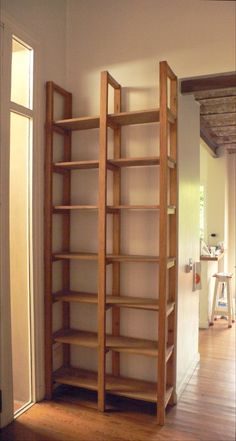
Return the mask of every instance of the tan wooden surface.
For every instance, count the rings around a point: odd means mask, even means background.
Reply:
[[[57,169],[73,169],[89,169],[98,168],[99,164],[99,161],[97,160],[91,160],[87,161],[73,161],[65,162],[63,161],[54,163],[54,171],[57,171]]]
[[[235,441],[235,413],[236,409],[235,396],[235,328],[225,329],[225,320],[218,320],[212,328],[200,331],[200,345],[199,349],[201,358],[200,365],[195,371],[178,401],[177,406],[168,408],[165,426],[161,428],[156,424],[155,407],[141,401],[138,405],[130,400],[109,401],[109,411],[105,415],[96,411],[96,398],[79,390],[78,393],[69,391],[57,395],[52,402],[44,401],[36,404],[1,432],[1,441],[64,441],[68,439],[72,441],[85,440],[102,441],[106,440],[113,441],[142,441],[151,440],[162,441],[166,440],[181,441]],[[65,371],[60,375],[63,379],[62,383],[74,376]],[[89,389],[90,379],[85,387]],[[78,380],[82,382],[82,373]],[[96,376],[93,382],[96,388]],[[153,384],[154,392],[157,386]],[[86,382],[86,374],[83,381]],[[134,391],[138,389],[136,384]]]
[[[173,389],[169,403],[173,405],[176,403],[177,399],[176,394],[177,346],[177,317],[178,297],[177,293],[178,261],[178,167],[176,164],[176,167],[169,170],[170,203],[175,205],[176,209],[174,215],[169,218],[169,253],[176,256],[176,265],[169,270],[169,282],[168,280],[169,294],[168,299],[175,304],[173,311],[168,320],[168,343],[174,345],[174,349],[171,357],[167,365],[166,373],[167,383],[172,385]],[[168,66],[167,72],[171,79],[170,88],[170,107],[173,114],[177,116],[178,106],[177,85],[177,79]],[[170,134],[170,156],[177,162],[177,137],[177,117],[173,124],[171,124],[169,128]]]
[[[158,299],[149,298],[145,298],[126,296],[118,295],[120,296],[110,295],[106,295],[106,306],[114,306],[128,308],[139,309],[154,310],[158,311],[159,307]],[[53,294],[54,301],[62,301],[83,303],[94,304],[98,304],[98,295],[94,293],[79,292],[73,291],[60,291]],[[174,302],[167,302],[167,316],[171,313],[174,307]]]
[[[119,210],[141,210],[139,211],[146,210],[159,210],[161,206],[157,205],[108,205],[106,208],[106,212],[109,213],[114,213],[118,211]],[[54,212],[68,211],[79,210],[98,210],[98,205],[55,205],[53,208]],[[175,212],[175,206],[171,205],[173,206],[168,206],[167,211],[168,209],[168,214],[174,214]]]
[[[51,123],[53,119],[53,84],[49,81],[46,85],[46,117],[45,140],[45,176],[44,199],[44,271],[45,275],[44,282],[44,302],[45,324],[44,330],[45,338],[45,386],[47,399],[51,399],[52,395],[52,363],[53,365],[52,354],[51,340],[52,330],[52,301],[51,297],[52,287],[52,271],[51,264],[52,242],[52,216],[51,212],[52,204],[52,176],[51,165],[53,161],[53,133],[51,129]]]
[[[62,251],[67,250],[70,246],[70,213],[68,210],[64,215],[62,219]],[[63,204],[69,205],[71,200],[71,180],[70,171],[63,174],[63,181],[62,196]],[[68,131],[64,133],[63,138],[64,147],[63,150],[63,161],[71,161],[71,132]],[[70,265],[69,261],[62,261],[62,288],[67,290],[70,289]],[[64,118],[70,118],[72,115],[72,95],[65,91],[62,95],[64,98],[63,106]],[[67,302],[63,302],[62,307],[62,322],[64,328],[70,327],[70,306]],[[70,349],[67,345],[63,345],[63,365],[66,366],[70,365]]]
[[[66,211],[81,210],[98,210],[98,205],[55,205],[53,208],[54,212]]]
[[[154,109],[116,113],[108,115],[108,125],[115,126],[120,126],[140,124],[159,122],[160,118],[160,114],[159,109]],[[96,128],[99,128],[100,120],[101,117],[97,116],[93,117],[88,117],[74,118],[54,121],[54,125],[57,127],[69,130],[84,130]],[[175,117],[172,112],[168,108],[168,121],[174,123]]]
[[[158,372],[157,397],[158,403],[157,414],[158,424],[163,425],[165,422],[165,412],[166,366],[166,347],[167,341],[166,337],[167,329],[167,318],[166,314],[167,296],[167,279],[168,275],[166,269],[168,252],[167,248],[168,240],[168,231],[167,227],[168,223],[168,214],[167,212],[168,202],[167,198],[169,185],[168,184],[168,164],[167,160],[168,156],[168,113],[167,109],[168,105],[167,62],[160,62],[160,79],[159,83],[160,91],[160,187],[159,191],[160,197],[159,235],[161,239],[159,242],[159,254],[160,258],[159,267],[159,311],[158,330],[159,352],[157,371]]]
[[[155,357],[158,355],[158,343],[154,341],[137,338],[133,338],[124,336],[117,336],[106,334],[106,348],[113,351],[133,354],[137,354]],[[72,329],[68,329],[57,331],[53,336],[53,340],[57,342],[85,347],[98,348],[99,345],[98,340],[98,334],[94,332],[84,331]],[[167,350],[166,359],[170,359],[169,358],[173,350],[173,346],[169,346]]]
[[[113,254],[120,254],[121,248],[120,249],[121,237],[121,220],[120,211],[114,210],[112,218],[112,248]],[[113,173],[113,204],[119,206],[121,203],[121,170],[115,166],[112,171]],[[120,262],[113,262],[112,267],[112,297],[119,299],[120,293]],[[113,131],[113,156],[116,160],[121,158],[121,127],[116,127]],[[112,310],[112,336],[120,336],[120,309],[114,302]],[[117,352],[112,352],[112,371],[113,375],[118,376],[120,375],[120,354]],[[115,113],[121,113],[121,86],[119,86],[114,89],[114,109]],[[108,206],[107,213],[111,212]],[[106,300],[107,302],[107,295]]]
[[[70,343],[98,349],[98,370],[97,377],[98,407],[100,411],[105,411],[106,377],[106,349],[112,349],[112,372],[115,377],[120,377],[120,363],[119,352],[135,353],[151,356],[159,354],[157,370],[157,389],[155,393],[155,401],[158,396],[158,423],[163,425],[165,420],[165,409],[168,402],[175,403],[176,369],[176,314],[177,290],[176,286],[177,266],[177,126],[177,88],[176,77],[166,62],[160,62],[160,108],[137,111],[121,112],[121,86],[105,71],[101,73],[100,115],[95,117],[71,118],[71,95],[52,82],[49,88],[46,128],[47,140],[46,188],[45,193],[46,207],[45,228],[47,229],[45,245],[46,251],[45,267],[46,277],[45,293],[46,297],[45,315],[49,317],[46,327],[46,370],[48,397],[52,395],[52,349],[51,345],[52,313],[52,302],[62,301],[63,330],[54,334],[54,341],[63,343],[63,365],[68,367],[70,363]],[[122,210],[154,210],[158,211],[157,222],[160,240],[159,255],[123,255],[120,247],[121,239],[120,214]],[[160,188],[156,188],[160,201],[160,205],[137,205],[121,204],[121,167],[160,166]],[[120,275],[121,263],[155,263],[159,265],[159,300],[122,296],[120,292]],[[160,123],[160,156],[121,158],[121,126],[152,123]],[[120,336],[120,307],[158,311],[158,343]],[[77,210],[98,211],[98,251],[93,253],[70,251],[70,214]],[[70,200],[71,170],[98,169],[99,192],[98,205],[73,205]],[[98,293],[84,293],[70,291],[70,262],[74,260],[98,260]],[[85,130],[99,128],[99,159],[71,161],[71,130]],[[70,302],[75,302],[97,304],[98,328],[96,333],[70,330]],[[57,252],[52,252],[51,238],[52,234],[52,215],[62,213],[62,249]],[[52,195],[52,172],[62,173],[63,185],[62,203],[53,206]],[[58,260],[62,260],[62,288],[60,292],[52,294],[52,264]],[[64,139],[64,156],[61,162],[54,162],[52,152],[53,132],[59,133]],[[62,94],[64,101],[64,119],[54,121],[52,91]],[[106,253],[107,214],[112,214],[112,254]],[[113,172],[113,203],[107,207],[107,170]],[[110,296],[106,292],[106,264],[112,265],[112,291]],[[107,148],[108,128],[113,128],[113,158],[107,159]],[[114,113],[108,114],[108,85],[114,88]],[[106,312],[107,308],[112,308],[112,335],[106,335]]]
[[[93,260],[97,260],[98,258],[98,254],[96,253],[78,253],[72,252],[68,253],[64,252],[65,253],[54,253],[53,256],[55,260]]]
[[[153,157],[142,157],[124,158],[108,159],[107,163],[114,166],[121,167],[136,166],[140,166],[159,165],[160,161],[158,156]],[[54,163],[54,171],[57,171],[61,169],[87,169],[98,168],[99,164],[99,160],[90,160],[88,161],[84,161],[58,162]],[[168,157],[168,166],[173,168],[175,166],[175,162],[172,158]]]

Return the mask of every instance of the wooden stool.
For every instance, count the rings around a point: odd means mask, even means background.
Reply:
[[[214,316],[218,314],[222,315],[222,314],[226,312],[228,317],[228,328],[232,327],[232,322],[236,321],[235,320],[235,305],[232,297],[232,293],[230,287],[230,281],[232,277],[233,273],[231,273],[220,272],[213,275],[216,279],[215,284],[214,294],[212,308],[211,320],[210,325],[212,326],[214,323]],[[227,284],[226,285],[227,295],[227,307],[225,310],[223,309],[216,308],[217,297],[219,285],[223,283]]]

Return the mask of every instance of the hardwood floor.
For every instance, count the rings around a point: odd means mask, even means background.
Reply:
[[[97,412],[93,397],[93,393],[79,394],[67,389],[66,396],[58,395],[54,402],[44,402],[36,404],[0,433],[0,441],[160,441],[235,441],[235,324],[230,330],[224,320],[220,320],[208,330],[200,331],[200,345],[201,361],[176,406],[168,409],[165,427],[158,427],[156,423],[155,406],[148,404],[144,406],[127,400],[119,400],[111,401],[108,412],[104,414]]]

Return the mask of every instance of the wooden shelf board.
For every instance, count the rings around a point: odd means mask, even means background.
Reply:
[[[63,252],[59,253],[53,253],[53,259],[56,260],[97,260],[98,258],[98,254],[96,253],[85,253],[67,252]]]
[[[170,399],[174,388],[172,387],[174,386],[167,386],[166,392],[165,395],[165,408],[168,404]]]
[[[159,205],[131,205],[125,204],[123,205],[119,205],[107,206],[107,211],[112,213],[120,210],[159,210]]]
[[[55,213],[63,211],[70,211],[83,210],[87,210],[91,211],[98,210],[98,205],[57,205],[55,206],[54,206],[53,210]]]
[[[160,159],[157,155],[152,157],[138,157],[114,159],[107,159],[108,168],[110,166],[113,170],[115,166],[116,167],[124,167],[147,166],[160,165]],[[92,169],[99,169],[99,160],[89,160],[87,161],[80,161],[62,162],[58,162],[54,163],[53,167],[53,171],[60,172],[63,170]],[[175,167],[176,161],[168,157],[168,165],[171,169]]]
[[[113,336],[108,334],[106,337],[106,348],[115,352],[144,355],[146,356],[157,357],[158,355],[158,345],[157,341],[155,341],[137,338],[122,336]],[[64,330],[61,330],[54,333],[53,338],[55,342],[81,346],[82,347],[98,348],[98,336],[96,332],[83,331],[72,329],[68,329]],[[166,360],[168,360],[173,350],[173,346],[169,346],[166,350]]]
[[[128,337],[121,336],[115,337],[116,336],[106,335],[106,347],[111,350],[117,352],[142,355],[156,357],[158,354],[158,346],[157,342],[149,340],[139,339]]]
[[[54,121],[54,126],[69,130],[85,130],[90,129],[99,128],[100,120],[99,116],[94,116],[96,117],[88,117],[74,118],[62,120],[58,120]]]
[[[90,293],[74,291],[58,291],[53,294],[53,297],[54,301],[59,301],[74,302],[90,304],[97,304],[98,302],[98,295],[94,293]]]
[[[54,171],[61,170],[59,169],[67,170],[86,169],[97,169],[99,166],[99,161],[97,160],[89,160],[87,161],[80,161],[62,162],[58,162],[54,163],[53,167]]]
[[[108,254],[106,258],[107,264],[114,262],[135,262],[140,263],[142,262],[159,263],[159,256],[136,255],[125,255],[119,254],[121,255]],[[82,252],[84,253],[68,252],[59,252],[57,253],[53,253],[53,259],[56,260],[98,260],[98,253],[88,253]],[[167,268],[169,269],[175,265],[175,258],[170,256],[167,260]]]
[[[106,377],[106,393],[118,396],[149,402],[156,403],[157,401],[157,383],[148,381],[107,374]],[[75,367],[62,367],[53,373],[53,378],[56,383],[69,385],[90,390],[97,391],[98,389],[97,382],[98,384],[98,374],[95,372],[77,368]],[[165,405],[166,407],[173,391],[173,387],[167,386],[165,396]]]
[[[106,304],[111,306],[115,306],[129,308],[140,309],[144,309],[157,311],[159,309],[159,305],[158,300],[150,298],[145,298],[126,296],[119,296],[107,295],[106,298]]]
[[[122,126],[127,125],[132,125],[148,123],[152,123],[159,122],[160,116],[160,114],[159,109],[155,108],[155,109],[136,111],[123,112],[114,114],[109,114],[108,117],[108,125]]]
[[[136,399],[155,403],[157,400],[157,383],[152,382],[119,376],[116,377],[110,374],[106,374],[106,392],[113,395]],[[54,381],[60,384],[64,384],[96,391],[98,388],[97,384],[98,380],[98,376],[96,372],[81,369],[73,367],[65,368],[62,367],[53,373]]]
[[[142,166],[159,165],[160,163],[160,159],[157,155],[152,157],[137,157],[114,159],[109,159],[107,163],[113,165],[111,166],[120,167],[125,167]]]
[[[53,334],[53,340],[56,342],[68,344],[81,346],[82,347],[97,348],[98,346],[98,338],[96,333],[87,331],[81,331],[73,329],[65,329],[67,330],[62,330],[58,331]]]
[[[108,166],[115,167],[130,167],[147,166],[151,166],[160,165],[160,157],[158,156],[148,156],[146,157],[131,157],[115,159],[109,159],[107,160]],[[168,157],[168,164],[169,168],[175,168],[177,162],[170,157]]]
[[[128,308],[149,310],[158,311],[159,309],[159,304],[158,299],[149,298],[145,298],[126,296],[120,296],[106,295],[106,306],[114,306]],[[53,294],[54,301],[59,301],[74,302],[90,304],[98,304],[98,295],[95,293],[90,293],[74,291],[58,291]],[[175,305],[172,301],[167,304],[167,317],[173,310]]]
[[[110,254],[112,255],[107,255],[107,263],[118,262],[135,262],[140,263],[142,262],[159,263],[159,256],[136,255],[118,255]],[[170,268],[175,265],[175,258],[169,257],[167,260],[167,268]]]
[[[159,262],[159,257],[157,256],[137,255],[119,255],[109,254],[111,255],[107,255],[107,263],[116,262]]]
[[[111,127],[116,126],[133,125],[149,123],[155,123],[159,122],[160,118],[160,112],[158,108],[145,110],[124,112],[113,114],[108,114],[108,123]],[[100,122],[100,116],[95,116],[93,117],[85,117],[73,118],[62,120],[57,120],[53,122],[55,127],[64,129],[69,130],[85,130],[90,129],[99,128]],[[176,118],[172,112],[168,108],[168,122],[174,123]]]
[[[134,111],[124,112],[113,114],[108,114],[108,125],[115,126],[133,125],[149,123],[155,123],[159,122],[160,118],[160,112],[158,108],[154,108],[156,109],[151,109],[138,111]],[[176,118],[172,112],[168,108],[168,122],[174,123]]]
[[[114,213],[112,212],[116,212],[120,210],[135,210],[139,211],[152,210],[160,210],[160,206],[158,205],[134,205],[122,204],[124,205],[119,205],[107,206],[107,212]],[[175,206],[171,205],[172,206],[168,206],[168,214],[174,214],[176,209]]]
[[[83,388],[91,390],[97,391],[97,378],[98,376],[96,372],[90,371],[85,370],[73,367],[61,367],[53,373],[53,377],[54,381],[60,384],[64,384]]]
[[[159,211],[161,206],[157,205],[131,205],[126,204],[122,205],[107,206],[107,213],[112,213],[110,214],[117,212],[121,210],[129,210],[144,211],[149,210],[153,211],[154,210]],[[98,205],[56,205],[52,208],[54,213],[58,213],[66,211],[76,211],[83,210],[94,211],[98,210]],[[168,214],[174,214],[175,212],[175,206],[169,206],[168,209]]]

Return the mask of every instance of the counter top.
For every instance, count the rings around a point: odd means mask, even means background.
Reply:
[[[201,255],[200,258],[201,261],[217,261],[222,260],[220,259],[224,256],[224,252],[221,253],[221,254],[214,256]]]

